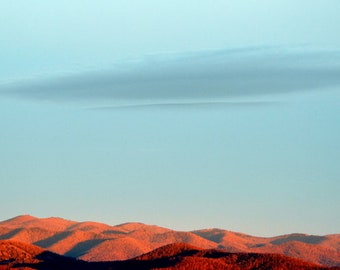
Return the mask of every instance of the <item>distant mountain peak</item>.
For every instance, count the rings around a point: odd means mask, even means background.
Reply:
[[[22,223],[33,220],[36,220],[37,218],[28,214],[23,214],[25,215],[19,215],[12,218],[6,220],[0,223],[9,223],[13,224]]]

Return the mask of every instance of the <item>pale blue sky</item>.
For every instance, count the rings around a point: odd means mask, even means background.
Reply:
[[[26,0],[0,2],[0,179],[3,192],[0,201],[0,220],[25,213],[42,217],[55,216],[79,220],[95,220],[113,224],[136,221],[185,230],[216,227],[258,235],[270,235],[297,232],[316,234],[339,233],[340,177],[340,57],[340,1],[172,1],[166,4],[155,1],[41,1]]]

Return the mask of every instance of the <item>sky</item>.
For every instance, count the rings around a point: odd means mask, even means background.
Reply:
[[[0,2],[0,182],[2,189],[0,200],[0,221],[22,214],[44,217],[57,216],[78,221],[93,220],[114,225],[134,221],[158,225],[179,230],[190,230],[214,227],[262,236],[291,233],[326,234],[339,233],[340,208],[340,68],[340,0],[293,1],[236,1],[231,0],[199,1],[106,1],[66,0],[53,1],[19,0]]]

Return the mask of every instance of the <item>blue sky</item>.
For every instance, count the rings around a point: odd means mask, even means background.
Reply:
[[[168,3],[153,1],[57,1],[42,2],[28,0],[0,3],[0,178],[3,191],[0,201],[0,219],[26,213],[42,217],[55,216],[79,220],[95,220],[113,224],[136,221],[184,230],[216,227],[258,235],[270,235],[297,232],[316,234],[339,233],[340,151],[340,37],[339,1],[200,1],[172,1]]]

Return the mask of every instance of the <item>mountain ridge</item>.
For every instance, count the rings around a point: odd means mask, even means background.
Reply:
[[[321,266],[298,259],[290,258],[286,256],[279,254],[241,253],[231,253],[220,250],[212,249],[203,249],[184,243],[175,243],[160,247],[152,251],[131,259],[123,261],[101,262],[88,262],[60,255],[30,244],[23,243],[9,240],[0,240],[0,270],[12,270],[16,269],[35,270],[57,269],[70,270],[126,270],[133,269],[150,270],[154,269],[183,270],[199,269],[204,270],[242,270],[246,269],[253,270],[263,270],[267,269],[280,270],[286,270],[290,269],[301,270],[321,270],[340,269],[340,267],[331,267]]]
[[[110,225],[93,221],[77,222],[56,217],[40,218],[28,215],[22,215],[0,222],[0,240],[11,240],[33,244],[60,254],[88,261],[104,261],[125,260],[133,258],[169,244],[178,243],[184,243],[205,249],[218,249],[231,252],[277,253],[315,263],[330,266],[340,266],[340,234],[336,234],[320,236],[297,233],[268,237],[260,237],[216,228],[191,231],[176,231],[154,225],[149,225],[137,222],[132,222],[115,225]]]

